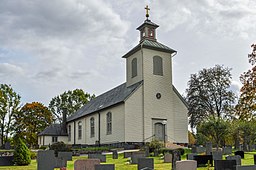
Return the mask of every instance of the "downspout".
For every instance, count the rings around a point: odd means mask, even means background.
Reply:
[[[101,143],[100,139],[101,141],[100,136],[100,112],[98,112],[98,144],[100,147],[100,141]]]
[[[74,146],[76,143],[76,124],[74,120]]]

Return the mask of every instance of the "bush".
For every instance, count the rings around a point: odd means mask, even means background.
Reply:
[[[15,148],[14,155],[14,163],[17,165],[29,165],[31,162],[31,158],[30,151],[24,142],[19,138],[17,142],[16,141],[17,147]]]
[[[37,158],[37,156],[36,152],[30,151],[30,156],[32,161],[33,160]]]
[[[54,150],[55,156],[58,156],[58,152],[66,152],[71,151],[71,148],[67,147],[69,146],[67,145],[63,142],[59,142],[55,143],[49,146],[50,151],[51,150]]]
[[[40,146],[40,148],[38,149],[45,150],[46,150],[47,147],[45,146]]]

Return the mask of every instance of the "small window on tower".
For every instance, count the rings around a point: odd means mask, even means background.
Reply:
[[[154,37],[154,30],[153,29],[149,29],[149,37]]]
[[[132,78],[137,76],[137,58],[133,58],[135,59],[132,59],[132,64],[131,62],[132,66]]]

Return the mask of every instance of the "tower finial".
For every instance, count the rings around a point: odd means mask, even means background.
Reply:
[[[149,9],[148,5],[145,7],[146,11],[146,17],[148,21],[149,13],[150,7]]]

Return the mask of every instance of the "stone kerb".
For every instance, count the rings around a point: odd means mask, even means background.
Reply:
[[[98,159],[87,159],[85,160],[76,160],[74,163],[74,170],[95,170],[95,165],[100,164],[100,160]]]
[[[242,166],[238,165],[237,167],[236,165],[236,170],[256,170],[256,165],[250,165]]]
[[[186,160],[182,161],[177,161],[176,164],[176,170],[196,170],[197,168],[197,162],[193,160]]]

